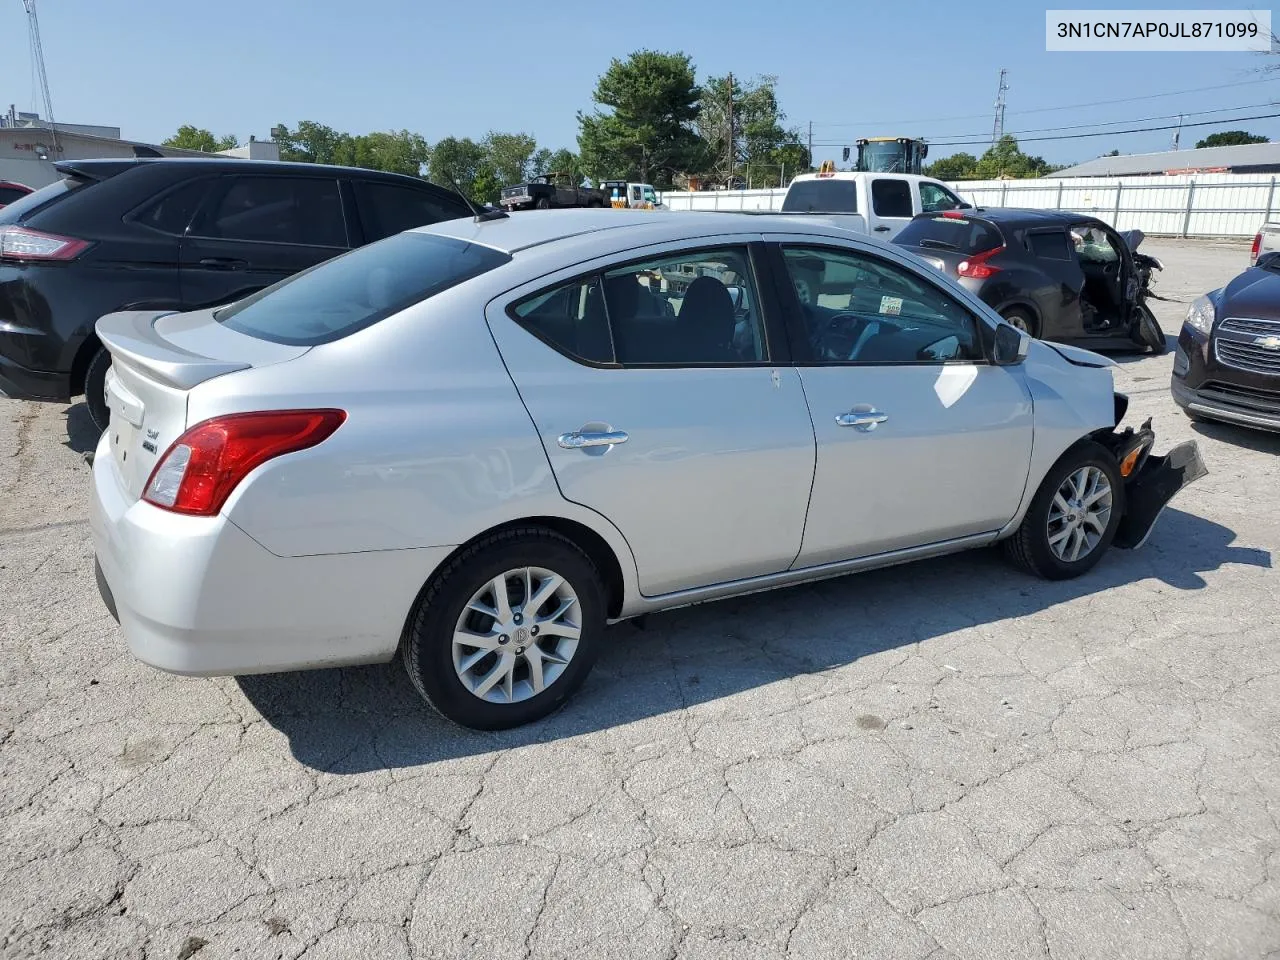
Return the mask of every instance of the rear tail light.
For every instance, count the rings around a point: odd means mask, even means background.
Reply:
[[[1260,232],[1255,235],[1251,246],[1250,261],[1251,265],[1255,264],[1259,253],[1262,239],[1262,235]]]
[[[214,418],[191,427],[171,445],[153,469],[142,498],[154,505],[173,512],[199,516],[215,516],[237,485],[253,470],[270,459],[316,446],[332,435],[348,416],[343,410],[321,409],[242,413]]]
[[[957,269],[959,277],[975,279],[986,279],[999,272],[1000,268],[992,265],[987,262],[990,258],[1004,251],[1004,245],[970,256],[965,260],[960,262]]]
[[[72,261],[91,245],[89,241],[52,234],[17,226],[0,227],[0,257],[25,260],[52,261]]]

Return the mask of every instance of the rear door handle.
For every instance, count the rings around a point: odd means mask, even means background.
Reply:
[[[873,409],[867,410],[855,410],[845,414],[837,415],[835,419],[838,425],[855,427],[865,432],[869,432],[875,429],[878,424],[887,421],[888,415]]]
[[[566,449],[578,449],[591,447],[610,446],[627,442],[629,438],[627,433],[622,431],[592,432],[575,431],[559,435],[557,442],[559,446]]]
[[[888,232],[890,229],[890,227],[882,225],[874,228],[875,232]]]
[[[244,259],[229,258],[209,257],[198,260],[199,265],[207,268],[221,270],[237,270],[242,269],[248,264]]]

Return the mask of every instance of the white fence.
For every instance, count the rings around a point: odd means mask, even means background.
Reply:
[[[1188,237],[1252,237],[1280,203],[1276,176],[1251,174],[1204,174],[1136,177],[1089,177],[1054,179],[950,182],[950,186],[965,199],[979,206],[1003,206],[1067,210],[1094,215],[1120,229],[1138,228],[1149,234]],[[667,192],[662,199],[672,210],[780,210],[786,190],[776,188],[767,190],[683,192]]]

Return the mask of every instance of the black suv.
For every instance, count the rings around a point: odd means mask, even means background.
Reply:
[[[93,420],[100,429],[108,422],[103,383],[110,359],[95,337],[94,324],[101,315],[124,309],[193,310],[230,302],[343,252],[412,227],[470,215],[472,211],[458,194],[412,177],[358,169],[225,158],[165,159],[66,161],[55,165],[63,178],[0,209],[0,395],[21,399],[62,401],[84,393]]]
[[[1121,235],[1099,219],[1071,212],[1002,208],[980,208],[919,214],[896,235],[892,241],[959,282],[1013,324],[1036,338],[1065,341],[1087,341],[1090,347],[1148,347],[1164,352],[1165,338],[1145,302],[1151,268],[1160,263],[1131,249],[1142,234]]]

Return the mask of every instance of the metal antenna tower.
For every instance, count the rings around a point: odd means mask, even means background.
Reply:
[[[53,142],[54,158],[56,160],[60,151],[57,139],[57,134],[39,28],[35,0],[21,0],[28,18],[31,52],[37,69],[44,111],[47,118]]]
[[[997,99],[995,105],[995,110],[992,140],[992,147],[996,146],[1003,134],[1003,130],[1006,101],[1005,95],[1009,87],[1006,82],[1007,68],[1002,68],[1000,72]]]

